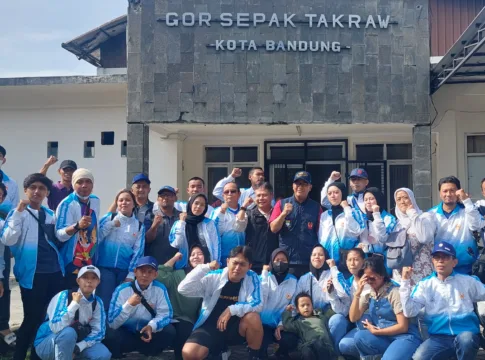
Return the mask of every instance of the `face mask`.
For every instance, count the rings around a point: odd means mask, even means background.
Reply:
[[[280,274],[285,273],[288,269],[288,263],[280,262],[274,262],[273,265],[273,269],[275,273]]]

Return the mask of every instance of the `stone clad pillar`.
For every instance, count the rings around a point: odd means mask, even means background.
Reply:
[[[128,123],[127,150],[127,186],[131,188],[131,180],[136,174],[141,173],[149,174],[149,127],[147,124],[139,123]]]
[[[432,176],[431,153],[431,144],[432,140],[431,133],[431,125],[416,125],[413,129],[413,138],[412,142],[413,148],[413,190],[419,207],[424,211],[425,211],[432,207]]]

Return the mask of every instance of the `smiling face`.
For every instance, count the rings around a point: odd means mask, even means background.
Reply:
[[[158,198],[157,201],[159,206],[164,209],[170,209],[174,207],[175,202],[177,199],[176,195],[172,192],[168,190],[165,190],[158,194]]]
[[[440,197],[444,204],[448,206],[455,206],[458,200],[458,198],[456,194],[457,188],[456,184],[452,183],[445,183],[441,185],[440,192]]]
[[[152,267],[152,266],[147,265],[136,268],[134,271],[135,276],[137,281],[140,286],[140,287],[145,288],[149,286],[152,282],[154,280],[155,280],[158,274],[157,270]]]
[[[205,260],[203,251],[198,247],[193,247],[191,253],[190,252],[189,262],[192,268],[194,268],[198,265],[200,264],[204,264]]]
[[[263,209],[267,209],[271,207],[271,205],[273,198],[273,194],[269,191],[266,189],[264,189],[259,188],[255,190],[256,201],[255,199],[258,208]]]
[[[341,204],[342,200],[342,193],[340,189],[338,187],[334,186],[330,186],[327,191],[327,195],[328,199],[332,206],[337,206]]]
[[[406,213],[407,209],[412,205],[412,202],[407,192],[405,191],[400,191],[398,192],[397,192],[395,200],[396,200],[396,204],[398,208],[402,213]]]
[[[322,247],[318,246],[313,249],[311,256],[311,264],[317,269],[318,269],[322,268],[325,263],[326,260],[324,251]]]
[[[93,183],[90,179],[80,178],[74,185],[74,189],[76,193],[83,197],[89,196],[92,192],[93,188]]]
[[[367,212],[372,212],[372,206],[377,205],[377,201],[373,193],[367,192],[364,196],[364,200],[365,208]]]
[[[293,186],[294,195],[300,199],[305,199],[309,196],[308,195],[312,188],[312,185],[307,182],[303,180],[298,180],[294,182],[292,188]]]
[[[199,216],[200,215],[204,212],[206,204],[206,201],[204,197],[200,196],[193,201],[192,208],[191,207],[192,212],[195,216]]]
[[[118,197],[117,202],[117,206],[121,213],[126,216],[132,216],[135,205],[131,194],[127,192],[122,192]]]
[[[432,262],[434,267],[437,274],[445,277],[449,276],[453,271],[454,267],[458,264],[458,260],[455,258],[447,254],[438,252],[432,255]]]
[[[24,189],[25,194],[28,199],[30,202],[32,207],[38,208],[42,203],[45,198],[49,195],[49,191],[46,186],[42,183],[38,181],[32,183],[28,188]]]

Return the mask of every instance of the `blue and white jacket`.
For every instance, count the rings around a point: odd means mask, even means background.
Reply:
[[[207,247],[211,257],[211,261],[217,260],[219,262],[221,261],[220,256],[221,256],[220,239],[215,223],[210,219],[206,218],[197,225],[199,239],[203,246]],[[185,232],[186,222],[178,220],[173,225],[169,237],[170,245],[173,247],[178,249],[183,256],[181,260],[176,262],[175,269],[180,269],[187,266],[189,248]]]
[[[4,279],[3,272],[5,268],[5,261],[4,256],[5,246],[0,240],[0,279]],[[5,221],[0,219],[0,233],[2,228],[3,229],[5,222]]]
[[[20,200],[19,195],[19,190],[16,181],[9,177],[6,173],[1,170],[0,170],[3,174],[3,183],[6,187],[7,191],[7,195],[3,202],[3,203],[7,204],[12,208],[17,206]]]
[[[368,245],[369,253],[375,253],[384,254],[385,244],[390,233],[394,231],[397,221],[395,217],[384,210],[381,212],[373,213],[374,220],[370,221],[367,216],[367,214],[363,214],[365,228],[360,237],[360,243]]]
[[[57,218],[56,227],[58,234],[68,237],[68,242],[62,247],[61,252],[65,266],[73,262],[76,244],[79,236],[79,232],[75,233],[71,238],[66,233],[66,229],[82,219],[81,205],[80,200],[74,191],[64,199],[59,205],[56,211]],[[97,196],[90,194],[89,199],[90,207],[93,211],[97,219],[96,225],[97,243],[99,240],[100,206],[100,200]]]
[[[198,328],[207,320],[215,306],[220,296],[222,289],[228,281],[228,269],[226,268],[213,271],[210,270],[209,264],[199,264],[196,268],[192,270],[178,286],[179,293],[188,297],[203,298],[200,315],[194,326],[194,329]],[[232,316],[242,317],[248,313],[253,312],[260,312],[263,308],[261,284],[259,278],[255,272],[249,270],[244,278],[240,289],[238,302],[228,307]]]
[[[99,266],[110,268],[115,268],[129,271],[127,278],[134,279],[134,269],[139,258],[143,256],[145,245],[145,226],[139,222],[136,216],[127,217],[120,213],[114,213],[109,212],[100,220],[100,229],[99,244],[97,264]],[[114,223],[117,219],[120,223],[120,227],[116,227]]]
[[[46,321],[40,326],[33,345],[37,346],[45,339],[52,334],[56,334],[68,327],[74,322],[76,311],[79,310],[79,322],[84,325],[89,324],[91,327],[91,333],[83,340],[76,344],[79,348],[81,352],[87,348],[91,347],[97,343],[101,342],[104,338],[106,329],[106,319],[103,302],[98,296],[92,295],[87,299],[83,296],[79,304],[73,301],[68,305],[68,290],[64,290],[53,297],[48,306]],[[92,304],[95,297],[97,302],[93,313]]]
[[[135,285],[156,312],[156,317],[152,319],[152,316],[142,303],[135,306],[130,305],[127,301],[134,293],[130,283],[124,283],[118,286],[113,294],[110,304],[108,315],[108,323],[111,329],[117,329],[122,326],[134,333],[139,333],[145,326],[149,325],[155,333],[161,331],[170,323],[173,317],[173,310],[171,305],[166,287],[160,282],[155,280],[143,291],[135,281]]]
[[[182,212],[187,212],[187,202],[183,201],[178,201],[174,203],[174,208]],[[214,210],[214,208],[210,205],[208,205],[208,209],[206,215],[205,213],[205,217],[210,219]]]
[[[411,290],[411,285],[410,280],[402,280],[400,288],[400,295],[405,317],[415,317],[424,307],[424,320],[428,327],[429,334],[434,335],[450,335],[455,336],[466,331],[479,335],[479,320],[474,310],[473,303],[485,300],[485,286],[474,276],[465,275],[454,272],[443,281],[438,278],[435,272],[433,274],[423,279]]]
[[[239,205],[237,209],[227,208],[226,213],[221,213],[221,207],[216,208],[212,214],[212,218],[215,223],[217,229],[221,239],[221,259],[224,263],[232,249],[238,246],[243,246],[245,243],[245,231],[247,224],[247,217],[243,221],[237,220],[237,214],[239,211]]]
[[[473,231],[480,231],[485,225],[485,221],[478,211],[475,207],[471,199],[467,199],[462,204],[458,204],[448,218],[444,215],[443,208],[441,203],[429,210],[430,221],[426,223],[431,224],[434,235],[435,243],[445,241],[453,245],[456,251],[456,256],[458,260],[458,266],[454,269],[460,273],[470,273],[473,265],[478,256],[478,250],[476,242],[473,235]],[[421,229],[419,233],[425,233],[425,229]]]
[[[14,273],[19,282],[20,286],[28,289],[32,289],[34,277],[36,271],[38,246],[39,226],[37,220],[26,210],[19,212],[15,209],[10,211],[0,234],[0,238],[3,245],[9,246],[15,258]],[[43,206],[42,207],[46,215],[46,220],[45,224],[55,224],[56,217],[53,211]],[[64,265],[62,257],[56,246],[46,237],[47,243],[56,251],[61,270],[64,274]],[[57,239],[62,242],[69,240],[69,236],[64,232],[57,231]],[[29,210],[38,218],[38,210],[31,209],[29,205]]]
[[[347,316],[350,308],[350,288],[342,273],[339,272],[336,266],[334,266],[329,270],[323,271],[319,279],[316,279],[314,275],[310,272],[300,277],[295,293],[295,298],[298,293],[304,292],[311,293],[314,308],[326,311],[327,307],[330,305],[334,312]],[[332,280],[334,287],[334,292],[328,293],[327,289],[327,284],[330,279]]]
[[[262,323],[271,327],[275,328],[280,325],[282,325],[281,321],[281,317],[287,306],[292,303],[292,300],[296,292],[297,280],[295,276],[289,273],[279,285],[273,274],[267,270],[263,270],[260,277],[263,294],[263,308],[260,314]]]
[[[319,243],[328,251],[330,258],[334,259],[338,265],[340,258],[339,250],[342,249],[348,250],[356,247],[359,242],[359,237],[365,229],[365,225],[364,220],[360,212],[347,206],[342,213],[335,219],[335,227],[332,220],[332,210],[329,210],[321,214],[318,236]]]

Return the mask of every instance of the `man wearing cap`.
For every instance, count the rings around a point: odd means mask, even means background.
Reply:
[[[308,265],[313,247],[318,243],[318,229],[320,216],[322,212],[320,204],[309,198],[309,194],[312,188],[310,173],[303,171],[295,173],[293,184],[294,196],[281,200],[277,202],[272,213],[269,222],[272,233],[279,233],[279,246],[287,251],[289,255],[290,264],[290,268],[297,277],[308,271]]]
[[[428,327],[429,338],[421,344],[414,354],[413,359],[418,360],[446,359],[455,357],[459,360],[475,359],[479,348],[479,320],[474,310],[473,303],[485,300],[485,286],[475,277],[457,273],[454,269],[458,263],[455,249],[449,242],[439,241],[434,247],[432,254],[432,260],[435,270],[433,274],[420,281],[412,291],[410,280],[413,268],[407,267],[403,268],[402,280],[400,288],[400,294],[404,315],[409,318],[416,317],[424,308],[424,320]]]
[[[368,176],[366,170],[361,168],[357,168],[352,170],[349,177],[350,181],[350,186],[352,190],[352,194],[347,197],[347,201],[351,207],[355,209],[360,209],[365,214],[364,193],[369,183]],[[322,189],[321,194],[321,203],[324,207],[329,209],[331,205],[327,197],[327,190],[330,185],[341,178],[341,173],[334,170]]]
[[[156,356],[173,343],[176,334],[175,329],[171,323],[173,312],[167,290],[163,284],[155,280],[158,274],[158,262],[151,255],[138,259],[135,271],[136,281],[129,283],[125,283],[117,287],[113,295],[110,305],[108,316],[109,329],[104,342],[112,353],[114,358],[120,358],[123,354],[135,351],[141,352],[144,356]]]
[[[135,195],[136,203],[135,214],[140,222],[144,224],[146,229],[150,229],[154,217],[153,213],[153,209],[154,203],[149,200],[149,194],[151,190],[150,186],[151,182],[147,175],[141,173],[133,177],[132,184],[131,192]]]
[[[147,232],[145,238],[146,242],[145,255],[154,257],[160,263],[164,263],[173,257],[178,250],[170,246],[169,237],[170,232],[173,225],[179,218],[181,212],[174,207],[174,204],[177,198],[175,189],[170,186],[163,186],[158,192],[158,196],[156,204],[153,207],[154,218],[151,226]]]
[[[67,235],[70,237],[66,244],[61,248],[61,252],[66,272],[66,288],[71,289],[77,287],[76,279],[79,269],[87,265],[92,265],[98,241],[100,210],[100,199],[92,193],[94,185],[94,177],[90,170],[80,168],[75,171],[72,176],[72,184],[74,191],[61,202],[58,207],[56,213],[57,217],[56,228],[58,233],[62,236]]]
[[[72,160],[64,160],[60,165],[58,172],[61,177],[61,180],[54,184],[50,190],[48,198],[48,204],[49,208],[55,211],[62,200],[74,191],[72,185],[72,176],[75,170],[77,170],[77,164]],[[50,156],[41,169],[40,169],[39,173],[46,175],[50,167],[55,164],[59,160],[54,156]]]
[[[189,198],[194,195],[201,193],[206,194],[205,183],[203,179],[199,177],[194,177],[190,179],[189,178],[187,190],[188,199]],[[178,210],[182,212],[187,212],[187,202],[183,201],[177,201],[174,206]],[[205,216],[206,217],[211,219],[214,208],[210,205],[208,205],[208,209]]]
[[[12,208],[17,205],[19,201],[19,193],[18,186],[15,180],[11,178],[2,170],[1,171],[2,166],[6,163],[6,149],[0,145],[0,180],[5,186],[7,190],[7,196],[4,201],[4,205],[8,205],[11,209]]]
[[[39,329],[34,344],[38,356],[43,360],[71,360],[76,357],[88,360],[107,360],[111,358],[111,353],[101,342],[105,335],[106,327],[106,316],[101,298],[95,295],[95,290],[100,282],[100,270],[92,265],[81,268],[77,275],[78,288],[76,291],[64,290],[53,297],[48,306],[46,320]]]

